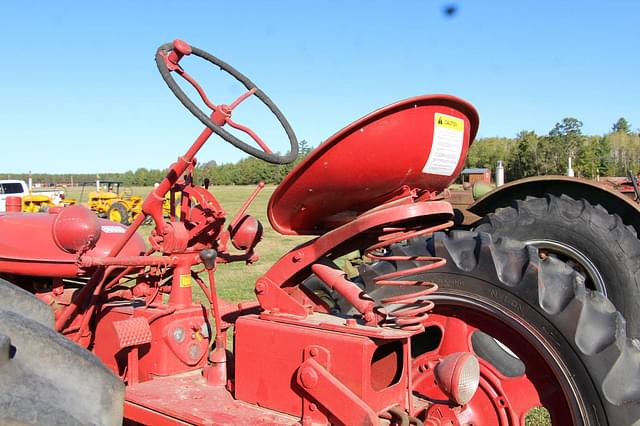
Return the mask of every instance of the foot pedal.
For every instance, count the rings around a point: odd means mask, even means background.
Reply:
[[[138,347],[143,344],[149,343],[152,339],[152,335],[149,323],[144,317],[133,317],[128,319],[114,322],[113,324],[120,349],[131,348],[128,353],[127,360],[128,364],[127,375],[127,381],[130,386],[139,383],[139,354]]]
[[[145,344],[151,342],[152,338],[151,328],[145,317],[133,317],[128,319],[114,322],[113,323],[120,349]]]

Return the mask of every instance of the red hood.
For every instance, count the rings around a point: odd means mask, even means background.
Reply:
[[[76,256],[60,249],[55,243],[52,232],[52,227],[55,214],[37,213],[9,213],[0,215],[0,273],[6,273],[24,275],[54,277],[66,277],[70,278],[76,276],[79,272],[75,264]],[[123,235],[126,227],[100,218],[101,235],[96,247],[87,253],[91,256],[104,257]],[[138,255],[147,250],[144,241],[140,235],[135,234],[122,251],[122,255]]]

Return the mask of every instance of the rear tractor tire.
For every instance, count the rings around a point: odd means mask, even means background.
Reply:
[[[50,307],[38,300],[31,294],[0,278],[0,425],[122,425],[124,397],[124,384],[92,354],[64,337],[52,329],[54,317]]]
[[[555,257],[568,263],[584,277],[587,288],[600,291],[609,298],[626,319],[629,336],[640,337],[640,241],[632,227],[624,225],[619,216],[609,213],[601,206],[593,206],[585,200],[575,200],[565,195],[559,197],[548,195],[542,198],[528,197],[524,200],[515,201],[510,207],[501,208],[489,214],[478,222],[475,231],[491,233],[495,238],[506,237],[515,239],[538,248],[541,255]]]
[[[425,322],[426,332],[412,337],[413,380],[418,392],[426,395],[434,380],[428,364],[455,352],[472,352],[481,360],[481,385],[465,407],[471,423],[499,425],[521,424],[534,407],[546,407],[554,425],[606,424],[619,426],[640,424],[640,341],[627,337],[624,319],[609,300],[599,293],[585,288],[583,277],[568,265],[552,257],[540,258],[535,248],[515,241],[501,238],[495,240],[488,234],[454,230],[451,234],[437,233],[431,238],[419,238],[391,245],[390,255],[437,256],[448,260],[444,266],[410,278],[434,282],[440,286],[429,298],[435,302],[435,308]],[[413,261],[379,261],[358,267],[365,291],[378,301],[390,296],[417,291],[415,287],[376,286],[374,280],[377,276],[417,266]]]
[[[110,207],[107,213],[107,217],[110,221],[123,224],[124,225],[129,225],[130,223],[129,216],[129,212],[127,208],[124,204],[119,202],[114,202]]]

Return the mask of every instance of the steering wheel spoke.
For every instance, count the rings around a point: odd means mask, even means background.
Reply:
[[[245,133],[251,137],[262,149],[262,150],[268,154],[272,154],[273,152],[271,150],[254,131],[247,127],[237,123],[230,119],[232,118],[227,118],[226,121],[230,126]]]
[[[241,103],[249,97],[255,94],[257,90],[258,89],[254,87],[239,97],[233,102],[228,106],[229,110],[231,111],[234,109]]]
[[[214,112],[218,107],[212,102],[208,98],[204,90],[189,74],[181,69],[176,71],[181,77],[191,84],[198,93],[204,103]]]
[[[166,84],[183,105],[206,126],[229,143],[249,154],[274,164],[287,164],[293,162],[298,154],[298,142],[294,132],[287,120],[271,99],[246,77],[228,64],[208,53],[179,40],[160,46],[156,54],[156,64]],[[204,91],[194,79],[179,66],[180,58],[192,54],[207,61],[223,70],[244,85],[247,91],[229,105],[216,105],[208,99]],[[273,113],[287,135],[290,145],[290,152],[285,155],[274,153],[260,137],[248,127],[235,122],[231,118],[231,113],[237,106],[250,97],[254,95]],[[176,72],[195,88],[204,103],[213,113],[204,113],[183,91],[171,75],[172,71]],[[245,133],[258,144],[260,148],[253,147],[222,128],[227,123],[232,127]]]

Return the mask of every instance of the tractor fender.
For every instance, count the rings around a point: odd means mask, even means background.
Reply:
[[[640,236],[640,204],[599,182],[580,178],[561,176],[536,176],[513,181],[499,187],[483,196],[466,209],[477,216],[483,216],[494,211],[499,208],[510,206],[514,200],[524,200],[527,196],[540,197],[549,194],[557,196],[566,195],[574,199],[584,199],[592,205],[600,205],[610,213],[619,215],[624,224],[632,226]]]

